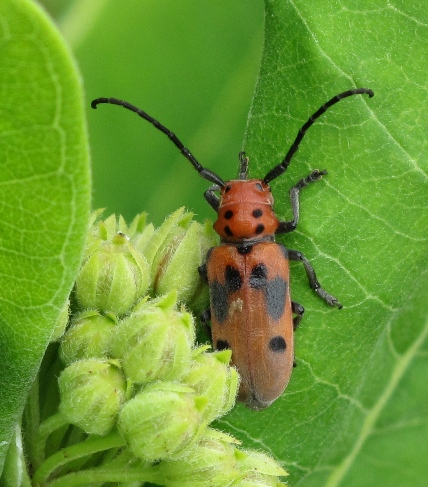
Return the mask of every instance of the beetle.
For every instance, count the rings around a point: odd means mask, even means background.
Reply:
[[[288,384],[294,364],[294,332],[302,319],[304,307],[291,299],[289,281],[289,260],[300,261],[304,266],[311,288],[330,306],[343,308],[338,300],[322,288],[310,263],[300,251],[289,249],[275,241],[275,236],[295,230],[299,220],[299,196],[302,189],[326,176],[327,170],[315,170],[292,186],[289,193],[293,219],[280,221],[272,210],[274,202],[269,183],[286,171],[306,132],[329,108],[343,99],[358,94],[366,94],[371,98],[374,94],[370,88],[356,88],[336,95],[319,108],[300,129],[294,141],[283,160],[269,171],[263,179],[248,179],[248,159],[244,152],[239,153],[239,171],[237,180],[225,181],[212,171],[203,167],[183,144],[176,135],[144,111],[125,101],[114,98],[99,98],[91,102],[92,109],[103,103],[118,105],[136,113],[166,135],[178,148],[203,178],[214,184],[203,193],[206,201],[218,213],[214,228],[220,237],[220,244],[208,251],[206,262],[200,268],[200,274],[208,281],[210,296],[210,308],[203,313],[202,322],[211,321],[213,347],[217,350],[232,349],[232,362],[239,371],[241,378],[238,399],[253,410],[265,409],[282,394]]]

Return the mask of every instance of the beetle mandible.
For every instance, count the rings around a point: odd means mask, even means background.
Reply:
[[[118,105],[136,113],[166,135],[178,148],[203,178],[214,184],[204,192],[205,199],[218,215],[214,228],[220,237],[221,244],[209,250],[205,263],[200,268],[200,273],[208,282],[210,293],[210,308],[203,313],[202,319],[205,323],[211,320],[213,347],[217,350],[228,348],[232,349],[232,362],[237,368],[241,377],[238,399],[254,410],[264,409],[280,396],[289,382],[294,362],[293,334],[302,319],[304,307],[291,300],[289,286],[289,260],[299,261],[303,263],[311,288],[330,305],[342,308],[338,300],[322,288],[310,263],[301,252],[289,249],[275,241],[275,235],[287,233],[295,230],[299,220],[299,194],[302,189],[327,174],[326,170],[314,170],[290,189],[290,197],[293,219],[288,221],[279,221],[273,210],[273,198],[269,183],[286,171],[305,134],[315,121],[333,105],[343,99],[353,95],[366,94],[371,98],[374,94],[371,89],[359,88],[346,91],[335,96],[317,110],[300,129],[294,141],[283,160],[269,171],[263,179],[248,179],[248,159],[243,151],[239,155],[239,170],[238,179],[225,182],[212,171],[203,167],[183,144],[176,135],[144,111],[125,101],[114,98],[99,98],[91,102],[92,109],[103,103]]]

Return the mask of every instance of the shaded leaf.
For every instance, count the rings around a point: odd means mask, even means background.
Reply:
[[[3,460],[15,423],[18,419],[59,313],[68,298],[80,260],[88,220],[90,191],[89,186],[88,153],[80,81],[74,64],[56,29],[41,9],[29,0],[3,0],[0,5],[0,244],[0,354],[2,361],[0,380],[0,451]]]

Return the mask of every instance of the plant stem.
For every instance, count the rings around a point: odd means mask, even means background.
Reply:
[[[61,450],[50,457],[43,462],[34,474],[33,480],[36,485],[45,485],[49,477],[56,469],[65,464],[76,459],[101,451],[120,447],[126,445],[123,439],[117,432],[113,432],[108,435],[103,437],[90,437],[83,442],[68,447]],[[65,478],[75,474],[69,474],[61,478]]]
[[[146,466],[132,467],[125,469],[119,469],[107,466],[75,472],[53,480],[46,485],[49,487],[64,487],[83,486],[90,485],[94,483],[116,483],[147,482],[159,483],[159,477],[153,470],[151,466]]]
[[[45,448],[47,439],[49,435],[59,428],[68,423],[66,421],[60,413],[57,413],[46,420],[41,424],[39,428],[33,444],[32,457],[33,465],[36,470],[40,464],[44,461],[45,457]]]

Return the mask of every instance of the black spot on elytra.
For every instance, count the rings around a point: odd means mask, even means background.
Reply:
[[[265,289],[266,297],[266,302],[267,310],[269,315],[272,319],[277,320],[284,314],[287,289],[287,282],[279,276],[273,279],[268,281]]]
[[[224,214],[224,218],[227,220],[231,219],[233,216],[233,211],[229,210],[227,210]]]
[[[222,323],[226,320],[228,312],[228,295],[226,287],[217,281],[213,281],[210,285],[211,311],[213,314],[215,319],[218,323]]]
[[[233,232],[232,231],[228,225],[227,224],[224,228],[225,233],[229,236],[233,236]]]
[[[227,290],[228,292],[232,292],[236,291],[240,289],[242,285],[242,279],[239,270],[231,266],[226,266],[225,273],[225,277]]]
[[[217,340],[216,345],[215,343],[216,349],[216,350],[220,351],[222,350],[229,349],[231,348],[229,344],[226,340]]]
[[[278,353],[284,353],[286,349],[286,344],[285,339],[281,336],[274,336],[269,342],[269,347],[271,351]]]
[[[226,266],[225,271],[225,284],[222,284],[217,281],[210,282],[211,311],[216,321],[220,324],[224,322],[228,315],[228,297],[230,293],[239,290],[242,285],[242,278],[239,270],[231,266]]]
[[[263,224],[259,224],[259,226],[258,224],[255,230],[255,233],[258,235],[262,233],[263,233],[263,232],[265,228]]]
[[[253,267],[249,280],[250,286],[255,289],[266,289],[267,283],[267,267],[263,264],[258,264]]]
[[[252,214],[254,218],[259,218],[261,217],[263,213],[261,209],[257,209],[253,210]]]

